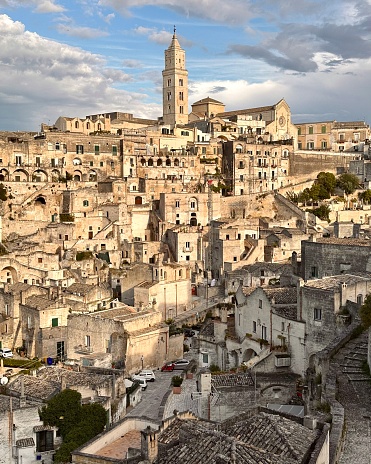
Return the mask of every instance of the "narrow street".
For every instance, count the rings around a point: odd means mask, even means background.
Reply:
[[[369,376],[364,373],[362,366],[367,357],[367,333],[364,333],[354,340],[351,341],[338,352],[334,357],[332,361],[335,365],[338,373],[337,379],[338,383],[338,401],[344,406],[346,432],[343,452],[338,464],[371,464],[371,458],[371,380]]]

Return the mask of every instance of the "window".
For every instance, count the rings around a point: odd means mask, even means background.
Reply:
[[[58,318],[52,318],[52,327],[58,327]]]
[[[9,304],[5,304],[5,314],[8,315],[9,315]]]
[[[40,256],[38,259],[38,263],[42,263],[43,261],[43,260]]]
[[[83,206],[85,207],[89,206],[89,201],[88,200],[84,200],[83,202]]]
[[[363,303],[363,296],[364,295],[361,294],[357,295],[357,303],[358,305],[362,305]]]
[[[189,250],[190,248],[190,242],[185,242],[185,248]]]
[[[184,107],[182,106],[180,106],[179,109],[180,114],[183,114],[184,112]]]
[[[281,324],[281,331],[284,332],[285,330],[285,322],[282,321]]]
[[[226,240],[229,240],[230,238],[229,234],[226,235]]]
[[[262,308],[263,307],[263,303],[261,299],[259,299],[259,303],[258,304],[259,308]]]
[[[235,255],[233,258],[234,263],[235,262],[237,262],[237,258]]]
[[[179,79],[179,86],[183,86],[184,85],[183,80],[184,79]]]
[[[314,142],[312,141],[308,142],[307,143],[307,149],[309,150],[314,149]]]
[[[206,147],[202,147],[202,154],[206,154]]]
[[[16,165],[21,165],[22,163],[22,157],[18,155],[16,156],[15,157]]]
[[[171,79],[168,79],[167,82],[167,86],[171,86]]]
[[[180,207],[180,202],[181,201],[177,200],[175,202],[175,207],[178,208]]]
[[[50,451],[54,450],[54,435],[53,431],[43,430],[45,431],[42,431],[36,432],[36,452],[41,452]]]
[[[94,149],[95,155],[99,155],[100,149],[99,145],[94,145]]]
[[[324,134],[326,133],[326,126],[324,125],[322,125],[321,129],[321,133]]]
[[[104,162],[101,161],[100,163],[100,167],[103,167],[104,166]]]
[[[208,358],[209,358],[207,353],[203,353],[202,356],[202,361],[204,364],[208,364]]]
[[[57,142],[55,144],[55,150],[60,150],[60,144],[61,143]]]
[[[307,133],[312,134],[313,134],[313,126],[309,126],[309,132]]]
[[[239,169],[243,169],[244,168],[244,164],[243,161],[239,161],[239,166],[238,167]]]
[[[196,202],[195,201],[191,201],[190,203],[190,207],[191,209],[195,209],[196,207]]]
[[[184,96],[183,91],[180,91],[179,94],[179,100],[183,101],[184,100]]]
[[[84,149],[83,145],[76,145],[76,154],[82,154],[84,153]]]
[[[323,149],[327,149],[327,141],[322,141],[321,144],[321,148]]]
[[[186,261],[190,261],[190,256],[188,255],[186,255]]]
[[[263,340],[267,340],[267,328],[266,326],[262,326],[261,337]]]
[[[314,320],[317,321],[321,321],[322,319],[322,312],[321,308],[314,308]]]
[[[117,155],[117,147],[116,145],[112,145],[112,155],[115,156]]]
[[[167,100],[170,101],[171,99],[171,92],[167,92]]]
[[[316,266],[312,266],[311,269],[311,271],[310,276],[313,277],[318,278],[318,268]]]
[[[253,321],[253,333],[256,333],[257,329],[257,322],[255,321]]]
[[[91,346],[91,342],[90,335],[85,335],[85,345],[86,347],[90,347]]]

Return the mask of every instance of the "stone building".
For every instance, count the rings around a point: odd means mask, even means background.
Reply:
[[[301,250],[301,277],[306,281],[310,279],[321,279],[326,276],[337,275],[344,273],[365,273],[370,272],[370,240],[347,238],[318,238],[312,237],[311,240],[302,241]]]
[[[302,340],[305,345],[305,369],[310,366],[312,357],[316,353],[324,348],[338,335],[339,335],[350,322],[352,318],[350,308],[354,306],[359,308],[370,291],[371,287],[371,276],[366,274],[353,274],[348,271],[343,274],[326,277],[305,282],[301,281],[298,286],[298,315],[299,319],[305,321],[305,339]]]
[[[68,321],[68,335],[67,350],[69,358],[79,360],[86,359],[85,363],[89,363],[89,359],[94,360],[87,355],[93,355],[94,359],[100,358],[104,359],[102,366],[109,367],[113,364],[120,363],[128,376],[142,367],[153,368],[162,366],[164,361],[178,357],[183,353],[169,343],[169,329],[167,325],[161,323],[162,318],[160,312],[148,311],[138,311],[132,307],[122,306],[91,314],[70,315]]]
[[[370,126],[363,121],[352,121],[348,122],[330,121],[323,121],[319,122],[301,123],[294,124],[297,128],[298,150],[319,150],[339,152],[343,151],[348,152],[363,152],[365,144],[370,137]]]

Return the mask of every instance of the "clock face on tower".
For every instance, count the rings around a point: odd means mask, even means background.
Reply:
[[[278,121],[280,126],[284,126],[285,124],[285,120],[284,116],[280,116],[279,121]]]

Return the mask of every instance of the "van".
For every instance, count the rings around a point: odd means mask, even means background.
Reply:
[[[132,375],[132,381],[138,383],[141,387],[142,390],[145,390],[147,387],[147,383],[146,379],[138,375],[134,375],[133,377]]]
[[[151,370],[141,370],[137,375],[141,377],[146,379],[146,381],[155,381],[155,375],[153,371]]]

